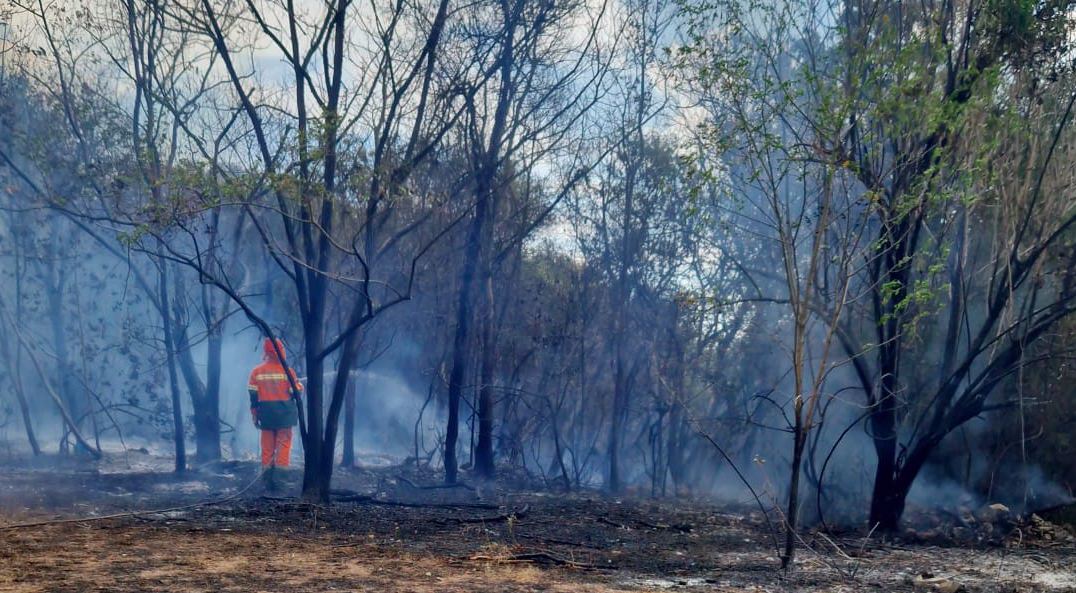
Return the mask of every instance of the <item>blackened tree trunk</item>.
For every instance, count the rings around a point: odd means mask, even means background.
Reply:
[[[65,403],[62,398],[51,385],[50,375],[44,368],[34,351],[33,347],[22,334],[18,326],[18,320],[9,314],[3,304],[4,300],[0,299],[0,317],[5,318],[11,332],[21,348],[26,352],[41,382],[42,386],[57,407],[63,419],[66,429],[75,439],[77,444],[97,459],[102,458],[102,453],[85,439],[76,425]]]
[[[897,529],[904,509],[907,492],[901,492],[891,474],[883,474],[881,468],[883,464],[879,462],[879,470],[876,474],[875,482],[873,487],[869,521],[872,527],[877,527],[878,530],[892,532]],[[891,469],[894,464],[888,463],[887,466]]]
[[[886,387],[891,387],[892,379],[883,379],[882,393],[874,409],[869,416],[873,445],[876,453],[877,463],[871,502],[869,520],[872,527],[877,526],[883,530],[895,530],[904,506],[903,498],[895,491],[897,470],[897,444],[896,395]]]
[[[28,441],[35,456],[40,455],[41,451],[35,432],[24,387],[22,372],[22,350],[17,345],[13,346],[9,340],[0,340],[0,355],[6,363],[13,390],[19,406],[21,416]],[[13,255],[13,278],[15,298],[15,310],[17,319],[22,319],[24,298],[23,291],[24,274],[26,267],[22,249],[22,241],[17,239],[22,236],[20,231],[22,227],[21,218],[13,209],[10,213],[8,230],[16,240],[12,241]]]
[[[41,451],[33,426],[32,420],[28,403],[22,387],[21,380],[13,377],[14,389],[26,435],[34,456],[39,456]]]
[[[168,270],[168,264],[159,250],[159,293],[160,309],[162,313],[164,340],[171,398],[175,457],[175,473],[183,473],[186,468],[186,452],[182,410],[175,351],[175,343],[172,329],[171,297],[169,293]]]
[[[28,441],[35,456],[40,455],[41,451],[34,429],[26,396],[23,388],[22,375],[20,366],[21,356],[13,356],[8,346],[9,340],[0,340],[0,355],[5,361],[9,377],[20,411],[21,416]]]
[[[476,466],[482,476],[493,477],[492,442],[493,410],[492,388],[493,360],[492,344],[494,311],[492,287],[492,246],[499,193],[496,183],[504,156],[502,150],[505,142],[513,89],[513,69],[515,57],[515,33],[519,24],[519,5],[502,4],[505,32],[500,46],[497,65],[499,80],[498,96],[488,143],[476,149],[475,176],[475,214],[468,236],[461,286],[449,390],[449,426],[447,431],[445,456],[446,482],[455,483],[458,471],[455,449],[458,438],[458,408],[471,347],[470,334],[473,321],[476,284],[484,290],[481,350],[479,398],[486,400],[479,403],[479,449],[476,453]]]
[[[457,454],[459,430],[459,410],[467,367],[467,358],[473,315],[472,308],[474,285],[481,248],[481,232],[489,204],[481,199],[476,206],[476,211],[468,236],[456,315],[456,329],[453,342],[452,366],[450,371],[448,401],[448,424],[446,428],[444,459],[446,484],[455,484],[458,479],[458,465]]]
[[[799,511],[799,493],[803,462],[803,456],[807,434],[803,419],[803,400],[802,396],[797,395],[795,415],[793,451],[792,457],[786,520],[786,533],[784,551],[781,560],[783,569],[789,569],[793,561]]]
[[[610,492],[618,493],[623,487],[620,471],[620,443],[627,411],[627,388],[626,373],[623,349],[623,337],[618,330],[615,334],[616,342],[614,388],[612,405],[610,430],[608,444],[608,477],[607,488]]]
[[[305,339],[305,354],[307,383],[304,393],[306,408],[306,436],[303,440],[304,450],[304,468],[302,492],[304,500],[311,501],[328,502],[329,495],[328,486],[331,476],[331,466],[328,476],[324,475],[321,461],[325,444],[325,413],[323,404],[324,376],[323,360],[319,354],[324,346],[323,327],[325,289],[323,277],[320,281],[316,278],[317,274],[312,274],[309,284],[310,304],[303,318],[303,331]]]
[[[207,351],[207,377],[205,398],[195,416],[196,443],[197,447],[196,456],[200,462],[219,460],[221,456],[220,388],[222,368],[222,329],[219,324],[210,329],[208,336]]]
[[[57,387],[76,427],[81,429],[81,422],[90,412],[81,398],[76,397],[66,333],[63,303],[66,281],[66,272],[57,268],[57,261],[61,256],[60,241],[64,235],[60,228],[58,219],[54,218],[51,225],[52,236],[49,241],[49,252],[44,263],[44,278],[48,316],[52,337],[56,368]]]
[[[325,416],[323,442],[319,444],[319,455],[316,460],[317,468],[317,475],[313,485],[314,491],[323,501],[328,501],[330,485],[335,463],[335,446],[339,425],[339,419],[347,390],[351,384],[350,379],[360,341],[360,332],[352,332],[345,338],[332,387],[331,396]],[[308,491],[304,481],[304,492]]]
[[[495,355],[494,308],[492,270],[486,269],[484,280],[485,284],[482,302],[482,312],[481,360],[478,411],[479,434],[475,455],[475,468],[478,474],[487,478],[493,478],[495,471],[494,465],[493,442],[494,394],[493,381]]]
[[[672,407],[669,417],[669,432],[667,453],[668,457],[667,464],[669,475],[672,481],[674,495],[683,491],[686,484],[685,455],[687,424],[683,417],[683,404],[676,402]]]
[[[221,305],[219,296],[212,293],[209,287],[203,285],[201,290],[202,300],[202,315],[207,331],[206,380],[204,396],[200,401],[195,403],[195,426],[197,450],[197,459],[202,463],[221,459],[220,387],[221,383],[223,333],[228,316],[228,307]],[[243,223],[238,221],[234,240],[238,243],[242,234]],[[220,209],[213,214],[219,221]]]
[[[206,375],[204,383],[197,369],[193,356],[189,335],[187,310],[183,299],[177,298],[174,304],[171,320],[178,364],[191,400],[196,447],[195,459],[199,462],[209,462],[221,459],[220,384],[222,369],[222,341],[223,321],[215,321],[211,303],[206,300],[207,287],[203,287],[203,315],[208,324],[207,336]],[[177,275],[176,284],[177,294],[185,294],[181,282],[181,277]]]
[[[607,489],[612,492],[619,492],[623,487],[620,471],[620,440],[625,427],[629,402],[629,383],[626,358],[627,316],[630,297],[629,275],[631,268],[631,260],[636,249],[633,244],[634,198],[638,161],[634,158],[627,166],[624,190],[624,205],[622,214],[619,261],[616,277],[616,286],[613,306],[615,313],[613,333],[615,353],[614,388],[612,404],[610,432],[608,446],[608,478]],[[636,147],[640,152],[642,147],[641,125],[637,131],[640,135]]]
[[[670,333],[671,343],[674,350],[673,357],[673,388],[670,405],[668,432],[667,459],[666,463],[669,477],[672,481],[674,492],[679,492],[685,481],[684,470],[684,448],[686,444],[684,436],[687,428],[684,418],[684,408],[687,404],[685,395],[687,366],[685,348],[677,336],[675,326]]]
[[[356,392],[355,382],[352,380],[347,383],[344,405],[344,425],[342,461],[341,463],[343,467],[355,467],[355,447],[354,442],[355,420]]]

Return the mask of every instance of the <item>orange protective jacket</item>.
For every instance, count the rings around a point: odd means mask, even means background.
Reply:
[[[257,426],[264,430],[274,430],[293,427],[297,422],[298,413],[291,385],[285,372],[285,368],[278,356],[272,340],[266,339],[264,345],[264,354],[265,362],[252,370],[248,383],[251,411]],[[284,352],[283,344],[277,340],[280,352]],[[288,369],[293,381],[296,377],[294,372]],[[295,380],[295,383],[301,391],[302,386]]]

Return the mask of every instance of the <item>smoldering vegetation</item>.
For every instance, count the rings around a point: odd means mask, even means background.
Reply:
[[[88,462],[137,448],[171,460],[176,473],[257,456],[258,434],[249,417],[246,386],[264,337],[280,338],[304,387],[296,451],[304,500],[329,501],[335,467],[399,465],[467,485],[509,474],[553,491],[603,490],[647,497],[700,497],[753,506],[788,533],[787,564],[800,524],[895,530],[907,514],[1004,504],[1020,514],[1070,502],[1076,475],[1071,463],[1076,294],[1072,8],[1067,2],[899,9],[900,3],[695,3],[658,0],[371,3],[170,1],[0,7],[0,336],[0,437],[6,458],[72,456]]]

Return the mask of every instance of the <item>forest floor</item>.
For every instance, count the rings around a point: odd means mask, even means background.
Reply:
[[[434,488],[436,475],[394,466],[340,471],[334,479],[339,500],[330,506],[310,505],[281,494],[265,496],[254,462],[224,462],[175,476],[160,459],[135,453],[106,463],[56,459],[0,464],[0,592],[166,591],[187,592],[249,591],[302,592],[338,591],[449,592],[538,591],[561,592],[665,591],[770,592],[814,591],[1005,592],[1076,591],[1076,543],[1067,530],[1042,523],[1015,523],[1004,533],[954,539],[950,525],[896,538],[850,532],[836,537],[807,532],[791,574],[780,573],[772,538],[758,512],[690,499],[611,498],[596,492],[552,493],[508,479],[480,488]],[[289,476],[284,494],[297,494],[298,473]],[[224,500],[215,504],[158,512],[162,508]],[[115,519],[99,517],[131,511]]]

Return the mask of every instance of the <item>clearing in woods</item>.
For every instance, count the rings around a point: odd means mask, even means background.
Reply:
[[[435,475],[397,467],[339,471],[340,501],[327,508],[283,497],[266,497],[258,485],[242,491],[259,473],[255,463],[226,462],[178,476],[157,469],[154,458],[132,454],[121,468],[80,467],[67,460],[44,470],[17,463],[0,468],[0,592],[164,591],[187,592],[248,591],[301,592],[332,591],[492,592],[497,591],[601,592],[624,591],[860,591],[1023,592],[1076,590],[1075,546],[1060,529],[1047,540],[1018,530],[1004,539],[904,541],[851,533],[832,540],[808,532],[792,575],[780,574],[773,545],[759,516],[748,508],[733,508],[684,499],[611,498],[596,492],[552,493],[505,480],[480,490],[431,488]],[[224,503],[164,513],[136,513],[125,517],[10,528],[12,524],[177,506],[223,498]],[[294,475],[288,488],[298,490]]]

